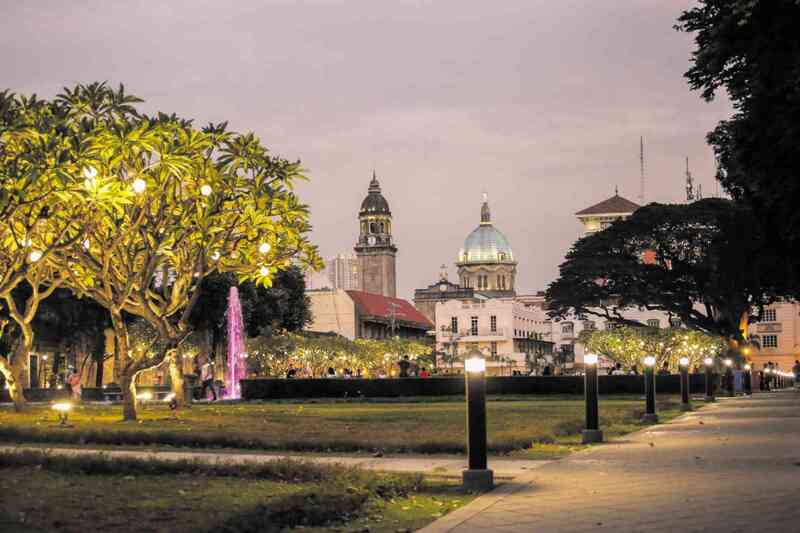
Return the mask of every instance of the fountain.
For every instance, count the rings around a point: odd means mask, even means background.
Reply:
[[[240,380],[246,377],[246,369],[244,337],[244,330],[241,306],[237,287],[234,286],[230,288],[228,303],[227,320],[228,349],[227,372],[225,394],[226,399],[241,399]]]

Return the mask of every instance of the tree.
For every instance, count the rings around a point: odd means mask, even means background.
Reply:
[[[666,363],[672,371],[677,371],[680,359],[684,357],[688,358],[690,366],[702,365],[704,358],[722,352],[725,340],[721,337],[683,328],[664,328],[622,326],[604,330],[583,330],[578,338],[588,351],[604,356],[628,369],[642,364],[643,357],[650,355],[655,357],[657,369]]]
[[[71,290],[90,297],[108,310],[117,341],[124,420],[136,420],[135,379],[140,372],[168,361],[173,390],[179,403],[183,403],[183,376],[178,363],[179,347],[192,331],[187,321],[201,293],[198,289],[204,278],[215,272],[231,272],[241,279],[268,286],[275,272],[294,261],[314,269],[321,264],[315,247],[308,242],[308,210],[292,191],[293,183],[303,177],[299,163],[271,156],[254,135],[228,132],[223,125],[196,130],[189,122],[164,115],[152,119],[132,112],[108,121],[95,120],[92,110],[107,108],[114,100],[114,90],[79,85],[58,98],[85,127],[81,131],[84,202],[93,208],[84,222],[85,239],[49,258],[55,267],[61,267]],[[156,356],[151,349],[131,350],[125,312],[142,319],[158,333]]]
[[[797,156],[797,148],[800,144],[800,95],[800,33],[796,27],[800,16],[800,3],[794,0],[702,0],[699,5],[682,13],[676,26],[679,31],[694,33],[696,48],[692,55],[692,66],[685,74],[691,89],[700,91],[703,99],[712,100],[720,90],[725,90],[735,110],[734,116],[720,122],[707,138],[717,157],[720,181],[733,198],[751,207],[756,215],[755,220],[763,229],[765,253],[777,258],[776,267],[782,270],[776,278],[784,283],[779,291],[797,296],[800,292],[800,213],[796,207],[800,191],[800,160]]]
[[[82,202],[74,159],[83,149],[75,133],[68,111],[56,102],[43,101],[34,96],[24,97],[3,90],[0,94],[0,244],[4,252],[0,255],[0,298],[5,306],[0,311],[14,322],[18,332],[15,341],[6,354],[0,354],[0,371],[4,376],[16,409],[21,410],[24,405],[23,384],[28,355],[34,344],[33,322],[40,304],[64,281],[63,270],[51,263],[52,255],[69,248],[82,240],[82,224],[90,208]],[[30,289],[21,300],[17,289],[24,282]],[[117,108],[112,104],[107,112],[116,113]]]
[[[669,205],[651,204],[638,210],[628,219],[616,222],[606,229],[580,239],[573,247],[560,267],[560,277],[549,286],[547,293],[551,316],[562,317],[570,313],[595,315],[620,324],[645,325],[625,317],[625,309],[638,308],[661,311],[677,317],[690,328],[736,340],[746,338],[748,320],[760,317],[764,306],[775,300],[772,281],[774,262],[762,255],[760,248],[761,236],[750,211],[727,200],[708,199],[685,205]]]

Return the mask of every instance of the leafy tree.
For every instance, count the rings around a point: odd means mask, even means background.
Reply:
[[[783,284],[778,290],[795,296],[800,294],[800,213],[797,208],[797,200],[800,195],[800,159],[796,156],[800,141],[800,33],[796,24],[800,17],[800,4],[795,0],[703,0],[680,16],[676,29],[694,34],[696,46],[692,56],[692,65],[685,75],[692,89],[700,91],[703,98],[711,100],[724,89],[735,110],[734,116],[720,122],[707,138],[718,159],[720,181],[733,198],[750,206],[756,214],[755,222],[762,226],[764,239],[762,244],[770,256],[778,258],[775,265],[782,270],[775,279]]]
[[[61,267],[71,290],[90,297],[108,310],[117,341],[124,419],[136,419],[135,378],[141,372],[168,360],[173,389],[180,404],[184,400],[178,348],[192,331],[187,320],[199,296],[198,286],[211,272],[231,272],[239,278],[268,286],[274,273],[294,260],[314,268],[321,263],[315,248],[308,241],[308,211],[291,189],[294,181],[303,178],[299,164],[271,156],[253,134],[236,134],[215,126],[198,131],[185,121],[162,115],[152,120],[129,111],[110,120],[98,120],[95,115],[113,105],[115,92],[102,86],[79,86],[57,97],[80,123],[81,171],[85,178],[83,203],[92,207],[91,214],[84,219],[83,240],[49,258],[54,267]],[[125,313],[141,318],[159,333],[155,357],[151,349],[131,350]]]
[[[573,247],[560,267],[560,276],[547,290],[551,316],[561,317],[570,313],[595,315],[620,324],[644,325],[625,316],[625,309],[638,308],[661,311],[677,317],[690,328],[736,340],[744,338],[750,318],[758,318],[766,305],[774,300],[771,282],[774,262],[763,256],[760,249],[761,236],[749,210],[723,199],[708,199],[685,205],[669,205],[651,204],[638,210],[627,220],[616,222],[606,229],[580,239]]]

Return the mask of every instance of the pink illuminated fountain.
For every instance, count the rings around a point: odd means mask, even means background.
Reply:
[[[246,369],[244,337],[244,330],[241,306],[237,287],[234,286],[230,288],[228,304],[228,331],[228,362],[225,399],[241,399],[240,380],[246,377]]]

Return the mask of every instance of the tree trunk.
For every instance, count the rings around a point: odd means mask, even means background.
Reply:
[[[167,357],[171,383],[171,390],[175,397],[177,408],[189,407],[190,398],[187,399],[185,394],[184,379],[183,371],[181,361],[181,356],[177,350],[173,350]]]
[[[137,420],[136,386],[135,381],[136,373],[126,368],[120,374],[120,385],[122,394],[123,406],[123,421],[133,421]]]
[[[136,389],[135,380],[138,370],[131,360],[129,360],[127,327],[120,312],[110,311],[111,319],[116,341],[117,355],[114,372],[119,375],[119,383],[121,390],[123,405],[123,421],[130,421],[137,420],[137,412]]]
[[[20,365],[9,364],[6,358],[0,356],[0,371],[3,375],[8,388],[10,397],[14,404],[14,408],[17,413],[24,409],[26,402],[23,391],[24,375],[24,364],[21,369],[15,367]],[[14,363],[18,357],[14,357]]]

